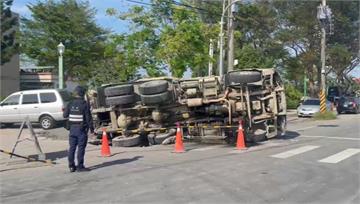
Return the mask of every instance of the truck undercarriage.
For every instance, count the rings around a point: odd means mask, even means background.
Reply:
[[[232,143],[236,140],[237,128],[241,120],[245,129],[245,137],[248,143],[284,134],[286,126],[286,101],[284,87],[278,73],[273,69],[247,69],[227,73],[223,79],[216,76],[185,79],[180,79],[168,77],[158,78],[141,79],[131,83],[99,87],[97,101],[100,106],[92,110],[96,123],[96,128],[99,136],[105,128],[114,146],[135,146],[141,144],[144,139],[151,144],[163,144],[170,143],[174,140],[176,122],[180,123],[184,133],[184,138],[197,141],[214,142],[223,142]]]

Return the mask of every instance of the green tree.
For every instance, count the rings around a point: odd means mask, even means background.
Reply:
[[[287,73],[305,73],[309,79],[310,87],[310,93],[316,97],[316,83],[319,85],[321,81],[320,42],[321,36],[319,23],[316,18],[318,2],[288,1],[274,1],[272,4],[277,12],[277,19],[281,25],[276,33],[278,41],[282,43],[286,49],[290,50],[290,57],[292,60],[287,60],[284,66]],[[334,26],[334,31],[333,35],[327,34],[326,65],[330,65],[335,69],[335,73],[341,74],[344,69],[349,66],[357,54],[358,48],[359,24],[357,24],[359,13],[359,1],[331,1],[327,3],[333,12]],[[293,61],[294,60],[298,61],[300,66],[293,66]],[[295,75],[291,75],[294,77],[289,80],[298,80]],[[351,52],[351,58],[348,57]]]
[[[287,104],[287,108],[290,109],[294,109],[298,106],[300,101],[303,94],[294,86],[291,84],[287,83],[286,85],[285,83],[285,92],[287,100],[286,99]]]
[[[18,22],[18,18],[12,13],[11,8],[13,1],[14,0],[0,0],[1,23],[1,65],[2,65],[7,62],[10,61],[11,57],[18,52],[18,42],[16,41],[16,37]]]
[[[161,33],[160,38],[159,48],[157,51],[157,57],[169,66],[173,75],[177,77],[182,77],[187,68],[190,68],[195,76],[203,75],[207,68],[207,64],[209,60],[208,54],[208,46],[211,36],[215,38],[214,33],[210,32],[209,26],[201,22],[195,14],[184,9],[175,9],[172,18],[172,25],[164,26],[163,32]]]
[[[57,45],[61,42],[65,45],[64,62],[64,69],[66,74],[72,76],[79,78],[81,80],[85,80],[91,77],[90,70],[94,62],[103,58],[104,48],[104,36],[107,32],[98,26],[94,21],[95,11],[87,2],[72,0],[65,0],[57,1],[49,0],[51,1],[38,2],[34,5],[29,5],[32,15],[30,19],[22,19],[22,43],[21,48],[23,52],[32,58],[38,60],[39,65],[57,65],[58,56],[57,49]]]
[[[125,35],[120,43],[130,53],[113,52],[114,56],[118,56],[122,59],[121,63],[127,73],[136,73],[140,69],[145,69],[150,76],[162,74],[164,67],[169,68],[173,76],[181,76],[187,68],[192,70],[194,76],[205,75],[208,60],[217,60],[216,52],[214,59],[208,59],[208,49],[209,39],[218,39],[219,23],[222,11],[222,1],[194,0],[184,0],[180,1],[168,0],[153,0],[143,6],[134,6],[127,12],[118,13],[113,9],[109,9],[109,14],[118,16],[123,20],[129,20],[132,26],[131,33]],[[239,11],[235,16],[235,59],[240,60],[237,68],[260,67],[258,68],[277,67],[297,89],[302,88],[303,78],[305,73],[309,81],[310,94],[316,95],[317,86],[320,82],[320,27],[316,17],[318,2],[288,1],[268,1],[261,1],[243,2],[239,3]],[[334,34],[327,37],[327,65],[331,65],[339,75],[345,69],[353,67],[348,64],[354,61],[358,47],[358,28],[359,2],[353,1],[330,1],[329,5],[334,14],[335,30]],[[339,50],[346,51],[346,57],[339,55],[333,57]]]
[[[126,36],[126,40],[131,42],[126,45],[136,45],[139,50],[135,50],[138,57],[132,59],[132,50],[136,49],[130,46],[126,49],[130,52],[126,58],[128,63],[138,68],[136,69],[144,68],[149,76],[156,76],[161,75],[165,68],[169,68],[173,76],[181,77],[187,69],[191,69],[194,75],[204,74],[209,59],[208,56],[208,45],[211,38],[216,38],[216,31],[213,27],[202,22],[196,12],[183,5],[185,4],[169,0],[153,0],[148,8],[141,6],[134,6],[127,12],[118,13],[115,9],[108,9],[108,14],[117,16],[123,20],[129,20],[133,25],[131,33]]]
[[[341,45],[335,44],[328,48],[329,56],[329,61],[328,59],[329,64],[332,68],[332,70],[336,73],[337,77],[337,81],[344,83],[344,70],[348,67],[346,67],[351,61],[352,57],[352,53],[343,45]]]
[[[141,6],[133,6],[126,12],[119,12],[114,9],[108,9],[107,13],[112,16],[116,16],[123,20],[128,20],[132,23],[131,32],[127,34],[113,36],[111,42],[107,45],[106,52],[106,56],[112,56],[118,60],[118,66],[122,67],[122,78],[126,78],[130,79],[134,77],[138,71],[142,69],[146,72],[148,76],[158,76],[163,75],[163,66],[158,58],[156,58],[156,52],[159,42],[159,38],[157,32],[159,32],[156,22],[157,17],[143,7]]]

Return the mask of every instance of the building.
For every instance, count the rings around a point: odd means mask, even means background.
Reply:
[[[50,66],[41,67],[37,66],[34,66],[30,67],[21,67],[20,76],[20,90],[40,89],[49,88],[56,88],[57,86],[58,78],[52,71],[54,67]]]
[[[20,78],[20,90],[41,89],[49,89],[58,88],[59,86],[58,76],[56,70],[55,72],[55,67],[51,66],[30,66],[28,67],[21,67]],[[76,79],[71,79],[73,78],[69,77],[68,78],[65,82],[65,89],[69,91],[73,91],[78,84],[79,86],[79,84]]]

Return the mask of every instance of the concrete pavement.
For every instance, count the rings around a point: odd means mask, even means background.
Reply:
[[[360,203],[360,138],[359,131],[360,115],[339,115],[339,120],[323,121],[303,120],[299,122],[289,123],[287,135],[283,138],[270,140],[249,148],[245,151],[237,151],[232,147],[224,145],[203,145],[184,143],[188,152],[181,154],[171,153],[173,146],[154,146],[147,148],[112,148],[113,157],[105,158],[99,157],[99,146],[89,146],[86,157],[87,165],[93,169],[90,173],[68,173],[65,157],[57,160],[58,164],[52,167],[43,167],[4,171],[0,173],[1,179],[1,203],[50,203],[54,202],[77,203],[136,203],[251,203]]]

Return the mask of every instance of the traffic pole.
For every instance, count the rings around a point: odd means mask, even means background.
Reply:
[[[320,97],[320,112],[321,114],[325,113],[327,108],[326,107],[326,99],[324,87],[322,90],[321,88]]]

